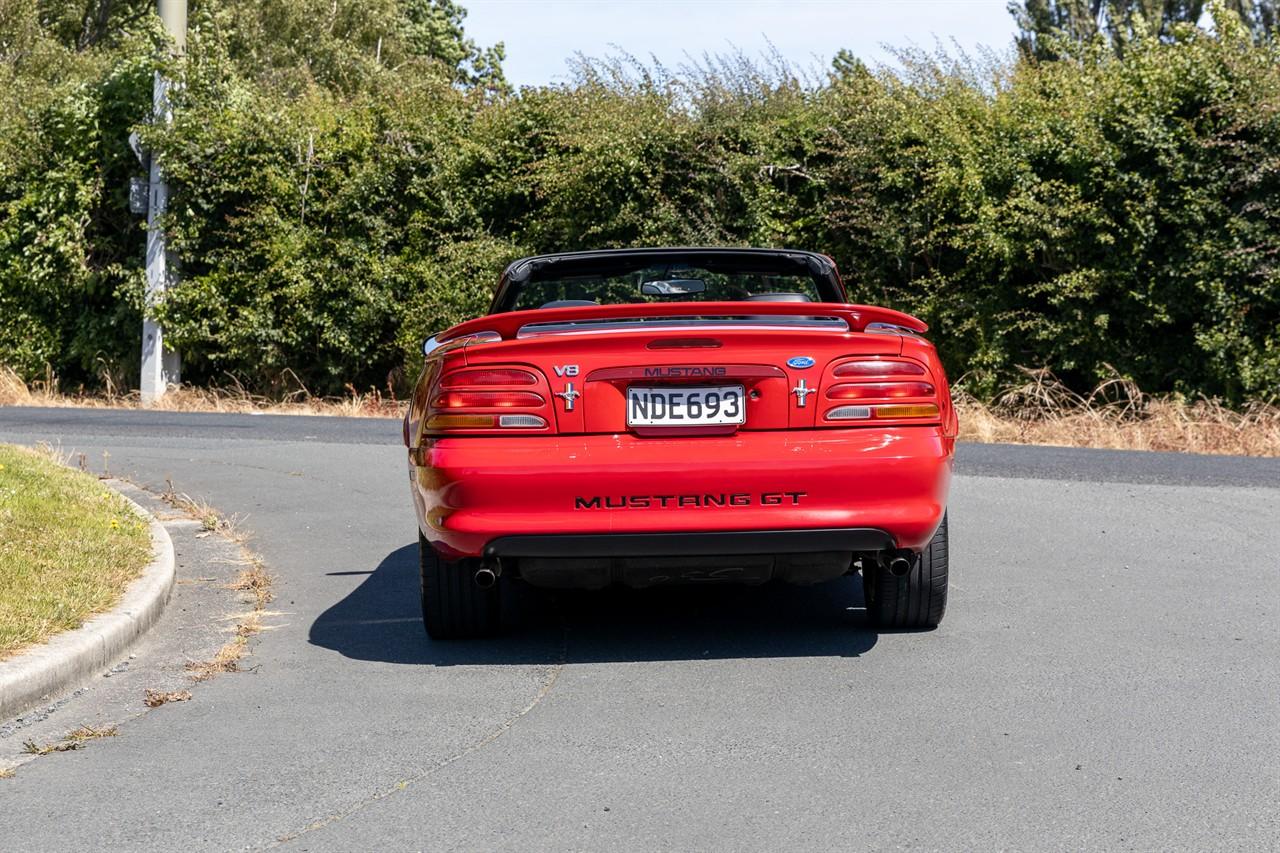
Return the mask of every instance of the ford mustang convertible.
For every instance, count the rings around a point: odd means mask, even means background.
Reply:
[[[419,525],[422,606],[426,629],[432,638],[475,637],[498,629],[500,585],[513,578],[551,589],[782,581],[810,585],[860,572],[870,624],[889,629],[931,628],[943,617],[948,587],[947,499],[958,423],[946,377],[923,321],[893,310],[849,303],[835,264],[823,255],[791,250],[666,248],[580,252],[524,258],[504,270],[488,315],[453,326],[424,343],[425,363],[404,422],[411,488]]]

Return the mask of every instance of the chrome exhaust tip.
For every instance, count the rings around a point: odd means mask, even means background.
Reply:
[[[482,567],[475,572],[474,577],[474,581],[480,588],[485,589],[491,588],[496,584],[497,578],[497,574],[491,569],[487,567]]]
[[[905,557],[899,556],[891,559],[888,564],[889,573],[896,577],[903,577],[908,574],[912,566],[912,562]]]

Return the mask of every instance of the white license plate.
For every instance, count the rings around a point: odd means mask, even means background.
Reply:
[[[651,387],[631,386],[627,388],[627,426],[699,426],[744,424],[745,420],[745,398],[743,385],[709,387]]]

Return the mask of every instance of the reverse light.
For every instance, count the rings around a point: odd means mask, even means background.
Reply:
[[[499,426],[503,428],[528,428],[539,429],[547,427],[546,421],[540,416],[524,414],[499,415]]]
[[[925,382],[909,382],[845,383],[833,386],[827,392],[828,399],[839,400],[886,399],[909,397],[928,397],[934,394],[934,386]]]
[[[438,396],[433,404],[436,408],[445,409],[470,408],[493,408],[539,407],[545,403],[544,398],[537,393],[525,391],[483,391],[460,390],[456,391],[445,391]]]
[[[871,408],[866,406],[842,406],[829,410],[826,415],[826,419],[831,420],[856,420],[869,419],[871,416]]]

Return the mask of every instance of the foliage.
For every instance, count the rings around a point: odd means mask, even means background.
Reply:
[[[736,54],[671,71],[622,58],[580,62],[571,84],[509,92],[496,75],[498,54],[479,50],[462,35],[460,8],[445,2],[193,2],[191,35],[173,122],[140,129],[166,168],[175,192],[168,220],[185,278],[158,309],[194,381],[224,381],[227,373],[254,390],[282,388],[300,378],[314,394],[394,384],[415,367],[422,336],[484,309],[502,264],[525,253],[592,247],[667,244],[781,245],[817,249],[837,258],[854,298],[912,311],[930,322],[949,366],[975,394],[990,395],[1023,365],[1045,367],[1081,390],[1119,373],[1149,390],[1266,399],[1280,388],[1280,48],[1217,3],[1213,33],[1189,25],[1126,33],[1123,50],[1085,39],[1049,62],[1028,55],[980,60],[904,52],[896,70],[870,69],[845,53],[822,80],[805,78],[774,57],[758,63]],[[19,15],[34,36],[15,37],[4,11],[34,0],[0,0],[0,57],[0,142],[0,358],[30,377],[49,364],[71,381],[135,361],[142,227],[126,213],[122,186],[134,165],[122,140],[147,103],[155,40],[141,32],[80,52]]]
[[[119,56],[75,54],[31,29],[21,41],[0,36],[0,50],[8,60],[0,64],[0,359],[29,375],[43,372],[49,363],[82,377],[116,370],[124,357],[136,348],[144,235],[128,212],[127,183],[139,166],[126,141],[130,129],[150,107],[154,41],[148,33],[126,36]],[[0,14],[0,21],[23,23],[23,13],[33,14],[35,4],[12,4]]]
[[[1145,38],[1176,39],[1180,29],[1192,28],[1201,20],[1206,10],[1206,0],[1010,0],[1008,7],[1019,28],[1018,45],[1025,54],[1042,58],[1055,58],[1070,54],[1076,44],[1106,40],[1119,52],[1130,41]],[[1256,39],[1267,39],[1280,21],[1280,7],[1275,0],[1221,0],[1222,9],[1233,13]]]

